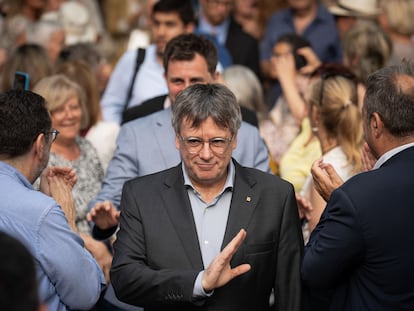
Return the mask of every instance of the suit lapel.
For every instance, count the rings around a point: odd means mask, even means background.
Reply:
[[[203,265],[200,247],[199,246],[198,238],[191,207],[187,192],[184,186],[184,180],[180,163],[170,176],[165,180],[166,190],[161,193],[162,196],[165,203],[166,209],[171,221],[182,244],[186,254],[191,264],[193,269],[203,269]],[[170,208],[171,205],[175,208]]]
[[[235,181],[227,225],[221,249],[223,249],[234,237],[242,228],[247,229],[249,223],[257,204],[260,195],[254,191],[254,186],[256,181],[248,172],[240,170],[240,166],[235,160],[234,162],[236,170]]]

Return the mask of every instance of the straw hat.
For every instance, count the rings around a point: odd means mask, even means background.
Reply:
[[[342,16],[363,17],[373,17],[379,14],[379,9],[376,0],[338,0],[336,5],[331,6],[328,8],[331,13],[336,16]]]

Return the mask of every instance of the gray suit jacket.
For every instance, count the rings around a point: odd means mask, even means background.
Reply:
[[[168,108],[145,117],[128,122],[122,126],[117,141],[117,147],[114,155],[109,164],[105,178],[103,182],[101,190],[95,199],[90,202],[90,208],[97,202],[107,200],[113,202],[116,207],[119,207],[122,189],[124,182],[133,178],[153,173],[169,168],[178,164],[181,160],[179,152],[176,148],[175,143],[175,134],[171,122],[172,115],[171,108]],[[242,121],[242,125],[238,132],[237,147],[233,152],[233,156],[241,165],[256,168],[270,173],[268,151],[256,128]]]
[[[292,185],[273,175],[249,168],[243,168],[235,161],[235,179],[227,225],[222,245],[222,249],[243,227],[247,232],[247,237],[231,261],[232,267],[248,262],[252,268],[249,272],[234,279],[224,287],[215,290],[212,296],[195,302],[192,297],[194,283],[198,273],[204,269],[197,233],[183,176],[181,165],[169,169],[158,173],[134,179],[125,183],[122,196],[120,229],[114,247],[115,252],[111,273],[111,279],[117,296],[128,303],[144,306],[146,311],[157,310],[208,310],[212,311],[269,310],[269,298],[272,288],[275,290],[275,304],[272,310],[302,310],[300,270],[303,243],[296,203],[295,195]]]

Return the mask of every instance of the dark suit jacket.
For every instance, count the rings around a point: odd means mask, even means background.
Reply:
[[[225,46],[228,50],[232,56],[233,64],[238,64],[243,65],[251,69],[257,76],[259,78],[261,77],[260,73],[259,52],[259,44],[257,40],[253,37],[245,32],[239,24],[231,18],[227,36]]]
[[[167,95],[162,95],[145,101],[140,105],[132,107],[124,111],[122,124],[127,122],[153,113],[164,109],[164,103]],[[243,121],[244,121],[258,128],[258,121],[257,116],[255,112],[251,110],[241,106],[241,112]]]
[[[244,263],[250,263],[252,268],[249,272],[233,280],[225,286],[215,290],[211,297],[194,302],[192,298],[194,282],[199,272],[204,269],[190,204],[184,182],[181,164],[168,170],[134,179],[125,183],[122,195],[120,229],[114,246],[115,252],[111,273],[111,280],[118,298],[132,304],[145,306],[145,310],[212,310],[233,311],[248,310],[269,310],[269,296],[273,287],[275,289],[276,303],[272,310],[301,310],[301,286],[299,270],[303,245],[294,191],[292,185],[271,174],[264,173],[254,169],[244,168],[235,162],[236,170],[232,201],[222,247],[228,244],[241,228],[245,228],[247,232],[246,240],[232,259],[231,265],[235,266]]]
[[[303,280],[313,289],[334,289],[331,306],[324,308],[331,310],[414,310],[414,237],[413,230],[414,208],[414,146],[393,156],[378,169],[356,175],[333,193],[325,210],[305,249],[305,254],[302,269]]]

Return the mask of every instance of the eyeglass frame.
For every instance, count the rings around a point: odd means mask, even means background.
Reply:
[[[43,134],[50,136],[48,135],[52,135],[52,142],[54,142],[55,141],[57,137],[60,132],[56,129],[52,129],[52,131],[43,132],[45,133]]]
[[[325,81],[331,78],[336,77],[342,77],[354,82],[355,88],[357,92],[357,86],[358,82],[356,78],[356,76],[351,73],[343,72],[325,72],[320,76],[321,82],[319,97],[319,107],[322,107],[323,93],[324,93]]]
[[[233,141],[234,136],[233,134],[230,138],[224,137],[214,137],[208,140],[204,140],[198,137],[194,137],[192,136],[184,138],[180,135],[177,135],[180,141],[184,143],[184,146],[187,152],[191,154],[196,154],[200,152],[203,148],[204,144],[208,143],[209,149],[215,154],[221,155],[225,153],[228,149],[232,141]],[[226,144],[221,152],[215,151],[214,148],[222,148],[220,147],[214,146],[214,140],[222,142],[225,142]],[[190,142],[190,140],[194,140],[194,143],[201,144],[198,146],[189,146]],[[199,148],[197,151],[190,151],[190,148]]]

